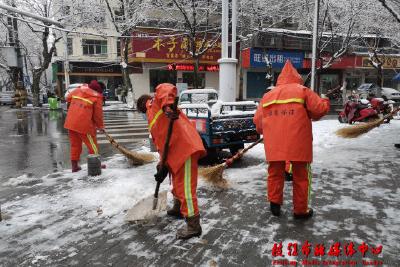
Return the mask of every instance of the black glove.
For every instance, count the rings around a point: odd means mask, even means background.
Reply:
[[[154,176],[156,181],[160,183],[162,183],[166,177],[167,177],[169,172],[167,167],[166,166],[158,165],[157,166],[157,172]]]
[[[179,115],[180,111],[178,110],[174,111],[171,107],[167,106],[164,109],[164,110],[166,117],[172,120],[175,120],[179,118]]]

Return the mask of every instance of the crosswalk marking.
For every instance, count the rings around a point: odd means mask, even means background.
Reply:
[[[112,114],[107,114],[107,117],[104,118],[105,128],[108,133],[120,144],[126,143],[127,144],[136,142],[148,139],[149,135],[148,129],[148,125],[146,121],[140,117],[125,117]],[[109,144],[108,140],[104,134],[98,134],[98,144]]]

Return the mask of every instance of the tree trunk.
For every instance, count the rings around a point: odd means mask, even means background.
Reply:
[[[198,80],[199,62],[199,58],[197,55],[194,59],[194,89],[198,89],[199,85]]]
[[[128,92],[131,91],[133,92],[132,84],[130,78],[129,79],[129,74],[128,67],[125,67],[125,69],[122,65],[121,67],[123,79],[123,85],[124,91]],[[129,53],[128,48],[129,44],[129,40],[128,38],[124,38],[123,44],[124,43],[123,56],[123,60],[127,65],[128,63],[128,57]]]
[[[377,84],[379,87],[379,89],[377,91],[377,95],[375,96],[380,97],[382,96],[382,89],[381,89],[383,86],[383,72],[382,65],[379,65],[377,69]]]
[[[42,72],[43,71],[34,69],[33,72],[33,77],[32,86],[31,88],[33,96],[32,103],[35,107],[39,106],[40,104],[39,95],[40,97],[40,81],[42,73]]]

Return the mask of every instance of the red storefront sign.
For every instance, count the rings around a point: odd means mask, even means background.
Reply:
[[[185,35],[172,31],[163,31],[156,29],[144,29],[132,32],[132,38],[129,47],[129,62],[151,62],[174,63],[193,63],[193,59],[189,52],[189,43],[190,39]],[[217,60],[221,57],[221,43],[219,39],[212,48],[208,49],[206,53],[201,56],[200,61],[201,64],[217,64]],[[196,41],[196,49],[200,50],[200,49],[212,44],[214,40],[210,34],[208,38],[203,45],[203,38],[199,37]]]
[[[336,59],[330,68],[331,69],[341,69],[354,68],[358,67],[362,65],[362,58],[357,56],[351,55],[349,56],[344,56]],[[311,59],[304,59],[303,64],[303,68],[311,68]],[[325,58],[324,56],[324,63],[328,61],[330,57],[326,56]],[[321,67],[321,61],[317,61],[317,67]]]
[[[167,68],[167,69],[171,71],[175,70],[184,71],[194,71],[194,65],[190,64],[169,64]],[[200,65],[198,69],[200,71],[206,71],[215,72],[219,71],[219,65]]]

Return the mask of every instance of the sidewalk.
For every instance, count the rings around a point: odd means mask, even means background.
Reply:
[[[348,261],[343,266],[363,266],[362,261],[377,262],[379,266],[398,266],[398,252],[400,248],[400,216],[399,161],[400,151],[393,147],[394,140],[399,141],[400,121],[395,120],[372,131],[359,139],[348,140],[335,137],[334,132],[341,125],[335,120],[326,120],[314,123],[314,149],[312,205],[316,215],[308,221],[295,221],[292,216],[292,185],[286,181],[282,217],[271,216],[266,198],[266,167],[262,145],[257,146],[244,156],[241,163],[229,169],[225,173],[230,185],[229,189],[221,191],[199,180],[198,198],[202,218],[203,236],[183,242],[175,239],[175,230],[183,224],[183,220],[174,220],[162,214],[152,223],[141,225],[131,225],[123,222],[126,210],[144,196],[151,196],[155,185],[153,176],[156,162],[138,167],[129,167],[122,156],[111,157],[106,163],[107,168],[100,177],[86,178],[86,168],[76,174],[71,174],[68,170],[43,177],[17,177],[2,185],[11,190],[18,187],[20,192],[7,199],[0,199],[3,211],[12,217],[0,223],[0,260],[4,266],[264,266],[296,264],[301,267],[304,259],[331,262],[332,264],[317,263],[307,266],[337,266],[337,260]],[[354,242],[355,255],[345,256],[344,246]],[[324,256],[314,256],[316,245],[324,245]],[[310,255],[306,257],[302,248],[307,242],[311,244]],[[289,255],[287,248],[297,246],[298,256]],[[369,248],[363,259],[360,251],[366,244]],[[169,189],[168,182],[163,182],[161,190]],[[383,249],[376,255],[372,254],[381,244]],[[333,257],[335,243],[340,252]],[[282,257],[277,249],[282,242]],[[358,262],[352,265],[349,261]]]
[[[104,107],[103,105],[103,110],[104,112],[113,111],[136,111],[136,109],[129,108],[127,104],[120,101],[106,101]],[[27,106],[22,108],[22,110],[50,110],[49,106],[50,105],[46,103],[39,107]],[[58,109],[56,110],[61,110],[61,109],[66,110],[66,103],[62,103],[60,109]]]

